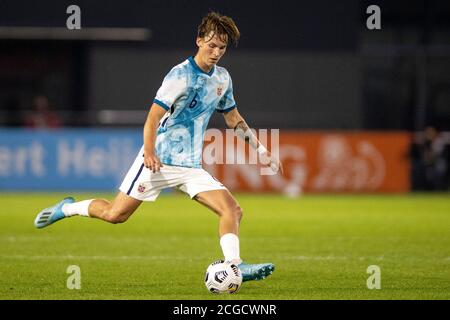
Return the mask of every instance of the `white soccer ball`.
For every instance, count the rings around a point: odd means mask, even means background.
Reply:
[[[234,264],[223,260],[217,260],[209,265],[206,271],[205,282],[206,287],[210,292],[215,294],[228,293],[230,294],[235,293],[240,289],[242,282],[242,276],[241,272],[238,267]]]

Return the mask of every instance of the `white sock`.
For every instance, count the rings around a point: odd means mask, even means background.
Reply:
[[[236,264],[238,264],[242,262],[240,256],[239,239],[237,235],[232,233],[228,233],[223,235],[220,239],[220,244],[224,255],[225,261],[230,261]]]
[[[73,203],[67,203],[62,206],[62,210],[65,216],[69,217],[77,215],[89,217],[88,208],[90,204],[94,199],[89,199],[91,200],[86,200]]]

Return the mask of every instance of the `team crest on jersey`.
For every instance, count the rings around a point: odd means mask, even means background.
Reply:
[[[137,191],[140,193],[144,193],[146,190],[146,186],[142,183],[141,182],[138,186]]]
[[[217,96],[221,96],[223,91],[223,87],[222,86],[218,86],[220,87],[217,87]]]

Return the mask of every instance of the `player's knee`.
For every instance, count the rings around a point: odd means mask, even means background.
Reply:
[[[236,207],[225,210],[221,213],[221,215],[225,215],[235,220],[239,221],[242,219],[243,213],[243,212],[240,206],[236,206]]]
[[[239,206],[237,206],[235,214],[239,222],[241,220],[243,216],[243,212],[241,207]]]
[[[107,214],[107,219],[110,223],[117,224],[125,222],[129,218],[130,214],[127,212],[118,212],[110,211],[108,215]]]
[[[113,216],[110,221],[111,223],[115,224],[124,223],[128,218],[128,216],[124,215],[119,215],[117,216]]]

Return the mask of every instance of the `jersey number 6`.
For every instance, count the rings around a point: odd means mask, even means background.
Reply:
[[[197,102],[196,97],[197,99],[198,93],[196,93],[189,106],[189,108],[194,108],[196,106]]]

